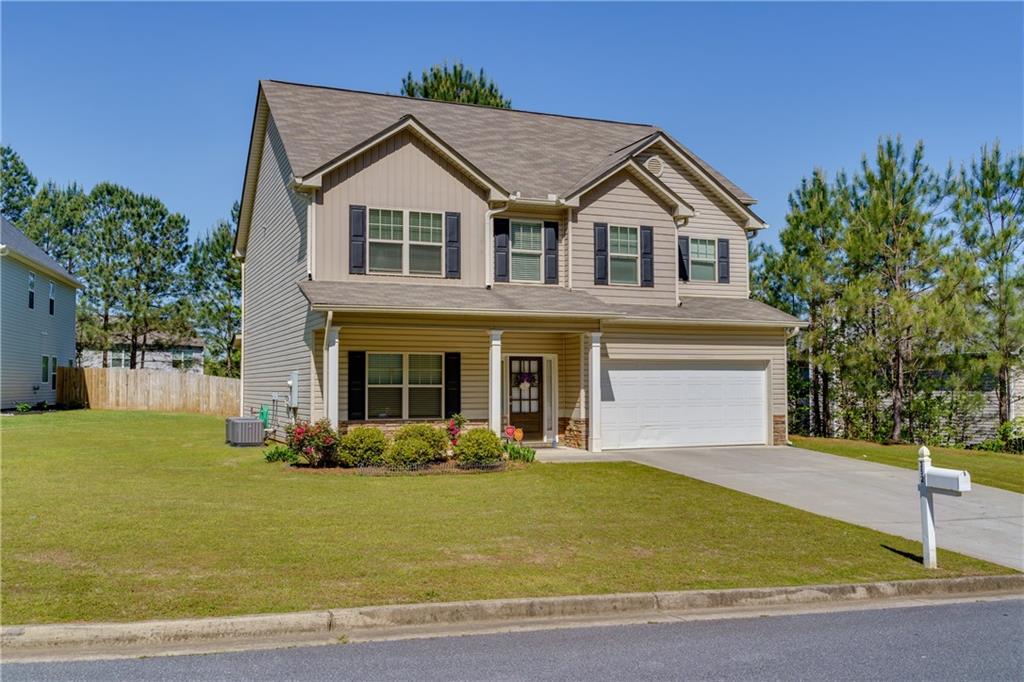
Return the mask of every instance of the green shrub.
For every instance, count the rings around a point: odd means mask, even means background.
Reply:
[[[283,445],[275,444],[264,452],[264,457],[266,462],[285,462],[289,464],[294,464],[298,462],[299,458],[297,454],[289,448]]]
[[[432,444],[420,438],[406,436],[400,440],[395,440],[389,445],[384,454],[384,464],[389,467],[404,469],[415,468],[427,465],[435,460],[436,451]]]
[[[1005,451],[1019,454],[1024,453],[1024,415],[1005,422],[998,427],[997,432],[997,439],[1003,443]]]
[[[388,445],[388,439],[380,429],[370,426],[357,426],[349,430],[340,440],[337,451],[337,457],[340,464],[346,467],[371,466],[381,466],[384,462],[383,457]]]
[[[436,462],[444,461],[447,457],[448,445],[448,435],[444,429],[424,424],[409,424],[402,427],[395,432],[393,439],[396,443],[410,439],[419,439],[428,445],[431,451],[430,462]]]
[[[34,409],[41,411],[46,411],[48,408],[48,403],[44,400],[35,403]]]
[[[32,410],[32,406],[28,403],[24,402],[18,402],[15,407],[16,412],[21,413],[26,413]]]
[[[460,466],[468,467],[494,465],[502,459],[503,447],[501,441],[498,436],[489,429],[481,427],[471,429],[460,436],[454,450],[455,457]]]
[[[339,439],[329,420],[322,419],[314,423],[300,421],[289,425],[286,429],[289,449],[299,458],[304,460],[312,467],[322,467],[334,465],[336,461],[336,455]]]
[[[534,462],[536,454],[534,449],[512,441],[507,441],[504,445],[504,450],[507,458],[511,461]]]

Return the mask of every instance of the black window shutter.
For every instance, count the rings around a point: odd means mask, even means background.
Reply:
[[[348,420],[366,420],[366,351],[348,351]]]
[[[594,272],[596,285],[608,285],[608,227],[607,223],[594,223]]]
[[[717,239],[718,263],[718,283],[729,283],[730,279],[729,243],[729,239]]]
[[[545,284],[558,284],[558,233],[559,223],[555,221],[544,221],[543,227],[544,261],[544,280]]]
[[[444,412],[446,419],[461,411],[461,354],[456,352],[445,352],[444,357]]]
[[[351,274],[365,274],[366,268],[366,206],[350,205],[350,242],[349,249]]]
[[[445,253],[446,268],[445,273],[446,278],[452,278],[457,279],[461,278],[461,213],[447,212],[445,216],[445,238],[446,242]]]
[[[685,236],[679,236],[678,239],[679,279],[683,281],[689,281],[689,237]]]
[[[509,282],[509,219],[505,218],[494,218],[494,280],[497,282]]]
[[[640,278],[642,287],[654,287],[653,227],[649,226],[640,226]]]

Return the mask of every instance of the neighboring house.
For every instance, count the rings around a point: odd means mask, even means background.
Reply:
[[[409,420],[438,422],[459,411],[473,424],[522,426],[528,440],[598,449],[786,442],[786,338],[802,321],[749,298],[747,239],[767,225],[750,210],[755,200],[662,130],[653,126],[490,108],[263,80],[258,89],[235,248],[243,263],[242,413],[251,415],[267,404],[278,433],[288,420],[328,418],[342,427],[367,422],[390,429]]]
[[[194,337],[182,338],[161,332],[154,332],[148,336],[145,348],[140,347],[137,352],[137,368],[202,374],[204,370],[204,355],[205,343],[202,338]],[[108,368],[130,368],[130,339],[120,337],[108,352]],[[82,367],[102,368],[104,351],[93,349],[82,349],[80,363]]]
[[[0,218],[0,318],[0,407],[7,409],[15,407],[18,403],[55,403],[57,366],[74,366],[75,357],[76,290],[83,286],[68,271],[4,218]]]

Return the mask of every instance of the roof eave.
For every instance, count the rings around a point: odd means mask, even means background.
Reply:
[[[233,245],[233,256],[244,261],[251,221],[256,188],[266,134],[267,125],[270,118],[269,105],[263,92],[262,81],[258,87],[249,144],[249,152],[244,173],[238,224]]]
[[[2,256],[6,258],[13,258],[31,268],[37,270],[58,281],[74,289],[84,289],[85,285],[80,281],[72,276],[69,277],[66,273],[56,269],[52,266],[38,261],[23,254],[13,249],[8,246],[7,251]]]

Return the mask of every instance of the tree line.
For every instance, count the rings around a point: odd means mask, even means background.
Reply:
[[[204,365],[206,373],[238,377],[240,357],[231,345],[240,327],[240,264],[232,255],[234,229],[238,219],[238,205],[233,206],[231,221],[221,220],[191,244],[188,238],[188,220],[179,213],[171,212],[160,199],[111,182],[101,182],[87,192],[75,182],[62,187],[53,182],[39,183],[18,154],[8,146],[2,146],[0,213],[84,284],[77,306],[78,349],[103,350],[103,366],[109,366],[109,351],[125,341],[130,368],[145,366],[145,351],[158,332],[163,339],[183,339],[198,334],[205,340],[207,356]]]
[[[908,148],[900,138],[882,138],[871,158],[865,155],[856,173],[815,171],[792,192],[778,248],[761,245],[752,248],[752,293],[756,298],[809,320],[809,327],[790,340],[790,430],[819,436],[955,444],[967,443],[984,403],[983,391],[995,389],[1000,423],[1009,420],[1012,372],[1021,371],[1024,342],[1024,266],[1024,152],[1004,153],[998,143],[985,146],[971,161],[939,171],[927,164],[922,141]]]

